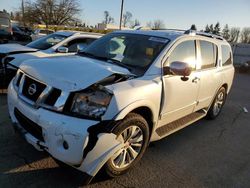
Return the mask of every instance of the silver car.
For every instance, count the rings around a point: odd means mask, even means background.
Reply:
[[[27,141],[39,150],[44,150],[51,154],[59,164],[65,163],[87,174],[86,182],[90,181],[102,167],[110,177],[114,177],[125,173],[141,159],[149,143],[163,138],[181,129],[206,116],[211,119],[215,119],[221,112],[232,84],[234,73],[234,68],[232,64],[232,54],[230,45],[221,37],[204,33],[189,31],[117,31],[98,39],[77,56],[40,59],[32,60],[25,62],[21,65],[15,78],[9,86],[8,93],[8,101],[9,111],[14,127],[22,133]]]

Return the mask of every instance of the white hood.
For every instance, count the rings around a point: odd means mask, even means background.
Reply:
[[[86,88],[91,85],[115,73],[122,74],[131,74],[127,69],[98,60],[77,56],[68,56],[63,57],[45,58],[39,59],[35,59],[24,61],[19,68],[29,75],[51,86],[68,92],[77,91]]]
[[[36,49],[32,48],[18,44],[4,44],[0,45],[0,53],[6,54],[17,53],[32,52],[39,51]]]
[[[50,56],[52,54],[45,53],[42,51],[35,51],[37,52],[23,53],[22,53],[10,55],[7,57],[13,57],[14,59],[10,62],[8,63],[15,67],[19,67],[22,63],[23,61],[31,59],[41,58]]]

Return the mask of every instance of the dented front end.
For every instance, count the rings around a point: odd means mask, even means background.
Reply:
[[[116,124],[113,120],[103,121],[101,117],[103,115],[101,112],[94,115],[83,110],[82,112],[73,109],[84,108],[87,104],[92,111],[91,105],[99,105],[100,108],[107,108],[112,97],[112,91],[108,90],[105,86],[113,83],[117,83],[125,80],[129,77],[117,74],[113,74],[96,83],[91,85],[85,89],[75,92],[71,92],[65,100],[63,105],[59,108],[50,108],[47,106],[42,104],[41,100],[38,104],[29,103],[29,100],[25,100],[21,90],[16,88],[17,78],[12,81],[8,89],[8,104],[10,116],[15,129],[19,130],[26,140],[29,143],[39,150],[45,150],[56,159],[61,161],[88,174],[91,177],[95,176],[100,169],[114,153],[122,147],[123,147],[123,143],[118,140],[116,135],[111,132]],[[111,98],[105,98],[104,94],[99,92],[103,92]],[[80,102],[75,102],[79,99],[85,102]],[[66,104],[70,102],[70,106]]]

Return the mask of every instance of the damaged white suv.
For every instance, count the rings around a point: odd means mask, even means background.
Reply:
[[[158,140],[206,116],[214,119],[219,115],[232,85],[234,70],[232,63],[232,54],[230,45],[222,38],[218,36],[190,31],[167,31],[119,31],[109,34],[94,42],[82,53],[76,56],[29,60],[22,64],[16,76],[10,84],[8,90],[8,102],[9,112],[15,128],[21,132],[29,143],[39,150],[45,150],[57,160],[67,164],[88,174],[89,182],[103,166],[107,174],[114,177],[123,173],[140,160],[150,142]]]

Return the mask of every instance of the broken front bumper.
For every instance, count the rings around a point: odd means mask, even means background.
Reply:
[[[64,115],[41,108],[35,109],[31,106],[20,99],[19,98],[11,83],[8,89],[8,103],[9,113],[14,126],[19,130],[25,138],[27,142],[34,146],[37,150],[45,150],[55,158],[84,172],[93,177],[112,155],[123,146],[121,142],[118,141],[115,134],[103,131],[88,131],[92,128],[98,129],[99,122],[97,121],[81,119]]]

